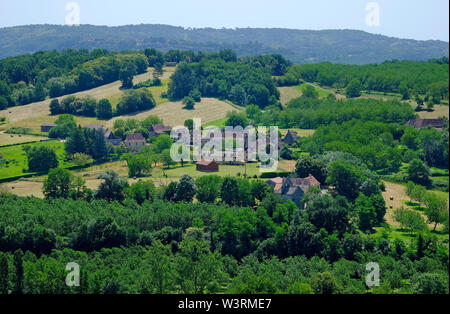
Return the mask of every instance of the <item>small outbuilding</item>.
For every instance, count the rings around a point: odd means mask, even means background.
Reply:
[[[289,130],[286,135],[284,139],[284,143],[290,146],[291,146],[296,143],[299,137],[296,131]]]
[[[106,130],[105,135],[105,139],[107,143],[111,143],[111,144],[116,146],[121,144],[122,141],[121,138],[118,137],[114,135],[112,131],[108,130]]]
[[[49,132],[52,128],[58,126],[55,124],[42,124],[41,127],[41,132],[45,132],[45,133]]]
[[[169,67],[175,67],[179,64],[176,62],[166,62],[164,65],[164,66]]]
[[[206,172],[217,172],[219,171],[219,167],[218,163],[214,161],[209,161],[203,160],[196,163],[196,169],[197,171]]]

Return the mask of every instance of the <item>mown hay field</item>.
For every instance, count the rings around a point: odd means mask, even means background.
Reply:
[[[191,110],[184,109],[184,104],[180,101],[163,103],[150,110],[134,114],[116,117],[106,122],[106,127],[112,128],[115,120],[120,119],[132,118],[135,119],[142,120],[151,115],[155,115],[161,118],[166,125],[173,126],[183,126],[186,119],[200,118],[203,124],[221,119],[225,117],[229,111],[238,111],[235,107],[229,103],[212,98],[202,98],[201,102],[195,104],[195,109]]]

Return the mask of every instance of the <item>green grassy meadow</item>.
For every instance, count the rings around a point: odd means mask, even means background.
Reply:
[[[28,167],[26,155],[23,149],[24,145],[13,145],[15,146],[0,147],[0,153],[4,156],[0,161],[0,179],[3,179],[11,177],[18,176],[31,173],[26,172]],[[64,147],[64,143],[54,140],[55,141],[38,142],[30,144],[25,144],[30,146],[39,145],[45,145],[50,147],[55,150],[59,161],[59,165],[66,168],[69,167],[74,166],[73,164],[64,161],[65,155]]]

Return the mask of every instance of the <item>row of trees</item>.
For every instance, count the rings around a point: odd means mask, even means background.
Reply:
[[[92,156],[96,160],[101,160],[107,157],[108,153],[108,147],[105,139],[103,130],[97,130],[93,129],[85,128],[78,126],[71,132],[65,143],[65,151],[67,155],[73,155],[79,153],[86,154]]]
[[[339,124],[332,124],[319,127],[313,136],[299,139],[300,147],[313,154],[319,154],[329,151],[338,151],[350,153],[364,161],[370,169],[383,171],[388,173],[397,171],[403,162],[409,163],[415,160],[412,164],[411,172],[406,175],[408,179],[424,185],[429,185],[428,170],[421,160],[431,166],[448,164],[448,127],[442,132],[432,129],[423,129],[419,131],[404,126],[379,122],[353,120]]]
[[[293,100],[288,103],[287,107],[283,108],[276,106],[271,106],[262,111],[253,107],[247,108],[247,116],[257,124],[270,125],[277,125],[282,128],[294,128],[315,129],[322,125],[328,125],[332,123],[340,124],[347,121],[354,119],[362,121],[376,121],[390,123],[403,123],[415,117],[413,108],[408,104],[400,102],[396,100],[381,101],[369,99],[336,100],[333,96],[319,100],[317,96],[305,97],[305,93],[304,96]]]
[[[126,91],[120,100],[115,110],[114,111],[111,104],[108,99],[102,99],[97,102],[93,97],[86,97],[66,96],[60,103],[57,99],[53,99],[50,103],[50,111],[52,115],[64,114],[68,114],[92,117],[97,117],[98,119],[107,120],[116,115],[121,115],[146,110],[152,109],[156,104],[152,94],[149,90],[144,88]]]
[[[425,209],[424,212],[428,220],[428,224],[434,224],[433,231],[435,231],[438,224],[444,224],[448,232],[449,224],[448,200],[434,192],[429,191],[423,186],[410,181],[406,184],[405,191],[410,198],[410,205],[414,205],[413,200],[417,202],[419,211],[424,205]],[[418,213],[413,214],[406,209],[400,207],[395,215],[397,221],[406,227],[411,228],[411,230],[422,230],[426,228],[426,226],[420,214]]]
[[[355,97],[359,96],[357,91],[362,89],[370,91],[398,93],[402,95],[403,99],[410,99],[415,95],[427,95],[432,98],[434,103],[438,103],[443,99],[448,99],[449,95],[449,82],[448,78],[449,70],[448,57],[445,62],[435,62],[433,59],[427,62],[407,61],[400,61],[396,60],[384,62],[380,64],[358,65],[349,65],[325,63],[294,65],[290,67],[285,75],[278,79],[279,85],[296,85],[303,81],[312,82],[316,82],[323,86],[333,87],[339,89],[350,88],[350,97]]]

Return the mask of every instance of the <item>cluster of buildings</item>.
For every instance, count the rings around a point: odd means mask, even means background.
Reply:
[[[84,128],[99,131],[97,130],[101,130],[104,134],[106,142],[111,144],[115,146],[119,145],[123,142],[129,151],[135,152],[139,152],[143,146],[147,144],[146,138],[140,133],[135,133],[127,135],[124,141],[119,137],[115,135],[112,131],[107,129],[105,130],[102,125],[94,125],[85,125]],[[161,135],[170,133],[172,127],[159,124],[150,127],[149,132],[149,138],[156,137]],[[49,132],[52,128],[58,125],[50,123],[48,124],[41,124],[41,132]]]
[[[302,202],[304,196],[312,187],[321,188],[320,182],[314,176],[310,175],[305,178],[284,178],[278,177],[269,180],[265,182],[274,189],[275,193],[287,200],[293,201],[300,208],[305,205]],[[127,134],[123,144],[132,152],[139,152],[144,145],[148,145],[145,137],[140,133]],[[218,172],[220,164],[242,164],[245,162],[231,161],[211,161],[201,160],[196,163],[196,170],[203,172]],[[113,145],[121,145],[122,139],[114,135],[112,131],[103,129],[102,125],[86,125],[83,127],[94,130],[102,130],[105,136],[105,140]],[[291,146],[296,143],[299,137],[296,131],[289,130],[283,139],[279,138],[278,143],[279,152],[283,147],[283,145]],[[149,127],[149,138],[157,137],[163,134],[170,134],[172,127],[159,124]],[[48,132],[56,124],[44,124],[40,127],[42,132]],[[248,141],[244,139],[244,144],[245,160],[247,160]],[[202,139],[202,146],[211,139],[212,138]],[[223,139],[225,135],[224,132],[221,133]],[[270,142],[269,136],[265,141]],[[225,160],[225,151],[224,153],[223,160]],[[191,145],[193,144],[191,135]]]

